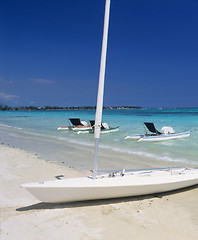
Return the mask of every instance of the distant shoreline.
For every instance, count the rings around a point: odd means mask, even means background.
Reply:
[[[78,106],[68,107],[50,106],[39,107],[37,106],[25,106],[13,107],[0,105],[0,111],[38,111],[61,110],[95,110],[96,108],[96,106]],[[105,107],[104,105],[103,109],[113,110],[118,109],[118,110],[127,109],[197,109],[198,107],[149,107],[131,106],[115,106]]]
[[[69,107],[65,107],[51,106],[39,107],[35,106],[31,106],[25,107],[26,106],[17,107],[1,106],[0,104],[0,110],[5,111],[21,111],[44,110],[95,110],[96,108],[96,106],[87,106]],[[118,106],[112,107],[113,106],[109,107],[103,107],[103,109],[143,109],[142,107],[136,106]]]

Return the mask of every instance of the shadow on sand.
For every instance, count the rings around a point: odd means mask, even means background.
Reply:
[[[111,199],[93,200],[77,202],[63,203],[45,203],[43,202],[24,207],[18,208],[17,207],[16,211],[22,212],[34,210],[38,210],[55,209],[74,208],[79,208],[83,207],[96,206],[113,204],[120,203],[124,202],[124,203],[136,201],[141,201],[147,199],[147,200],[155,198],[161,198],[166,197],[187,191],[198,189],[198,184],[194,186],[185,188],[179,190],[171,191],[163,193],[159,193],[148,195],[129,197],[117,198]]]

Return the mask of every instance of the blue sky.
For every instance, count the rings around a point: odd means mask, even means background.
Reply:
[[[47,105],[54,106],[75,106],[96,105],[96,101],[103,27],[105,0],[100,0],[1,0],[0,6],[0,103],[13,106],[30,105],[43,106]],[[104,106],[119,106],[124,105],[148,107],[198,107],[198,0],[112,0],[111,5],[107,61],[104,102]]]

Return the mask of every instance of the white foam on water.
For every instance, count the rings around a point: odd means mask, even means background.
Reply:
[[[107,149],[117,152],[129,154],[132,156],[138,156],[149,160],[149,158],[168,162],[176,162],[193,163],[198,164],[198,152],[197,148],[198,130],[197,126],[198,114],[191,114],[194,113],[198,113],[197,109],[193,110],[185,109],[184,110],[178,109],[143,109],[139,110],[104,110],[103,120],[112,126],[120,125],[120,130],[118,132],[107,135],[101,136],[100,145],[99,144],[100,149]],[[71,131],[67,132],[60,132],[56,131],[58,126],[66,122],[67,118],[73,117],[77,117],[84,120],[94,119],[95,111],[74,110],[76,111],[68,111],[24,112],[1,112],[0,127],[8,131],[19,132],[22,134],[29,134],[30,136],[35,136],[34,141],[36,139],[46,141],[56,142],[56,144],[65,143],[66,146],[70,144],[82,146],[89,148],[94,147],[95,143],[92,135],[77,135]],[[158,143],[146,143],[138,144],[134,142],[127,142],[123,140],[125,135],[132,133],[145,132],[141,123],[145,121],[153,121],[158,129],[164,125],[171,125],[177,132],[185,130],[183,129],[191,130],[191,135],[189,138],[164,142]],[[23,117],[25,113],[28,117],[24,118],[20,118],[20,114]]]
[[[0,124],[0,126],[8,128],[12,128],[21,130],[23,128],[20,127],[12,126],[4,124]]]
[[[112,147],[102,145],[99,147],[106,149],[110,149],[116,152],[124,153],[128,153],[129,154],[143,157],[150,158],[163,161],[170,162],[179,162],[195,164],[196,163],[197,165],[197,162],[191,161],[187,160],[189,159],[177,158],[173,158],[166,156],[161,156],[156,154],[140,151],[130,151],[132,150],[118,148]]]

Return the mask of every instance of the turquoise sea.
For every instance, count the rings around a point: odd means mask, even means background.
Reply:
[[[120,125],[120,130],[117,132],[105,135],[101,135],[100,142],[100,149],[104,149],[116,155],[119,154],[126,154],[130,157],[139,159],[160,161],[166,164],[173,162],[198,165],[198,109],[111,109],[103,111],[103,122],[107,122],[111,127]],[[58,110],[56,111],[0,111],[0,132],[2,132],[1,141],[2,143],[15,145],[15,147],[20,147],[24,148],[28,146],[28,139],[33,138],[39,142],[41,138],[51,142],[50,147],[45,146],[45,154],[52,153],[52,143],[54,142],[66,148],[69,144],[77,147],[90,148],[94,149],[94,143],[95,143],[93,134],[77,134],[72,131],[64,132],[57,131],[58,126],[68,126],[68,118],[79,118],[88,122],[95,119],[95,110]],[[171,126],[176,132],[180,132],[190,130],[192,135],[189,138],[179,139],[161,142],[140,142],[124,139],[127,135],[145,132],[143,125],[143,121],[154,122],[157,129],[159,130],[164,126]],[[19,136],[16,142],[12,142],[12,137],[14,133],[20,134],[20,137],[27,133],[29,137],[24,142]],[[54,146],[53,151],[54,152],[58,151]],[[29,143],[29,149],[31,150],[30,145],[33,143]],[[10,133],[5,135],[6,131]],[[36,152],[37,148],[32,150]],[[120,157],[120,163],[122,160]]]

